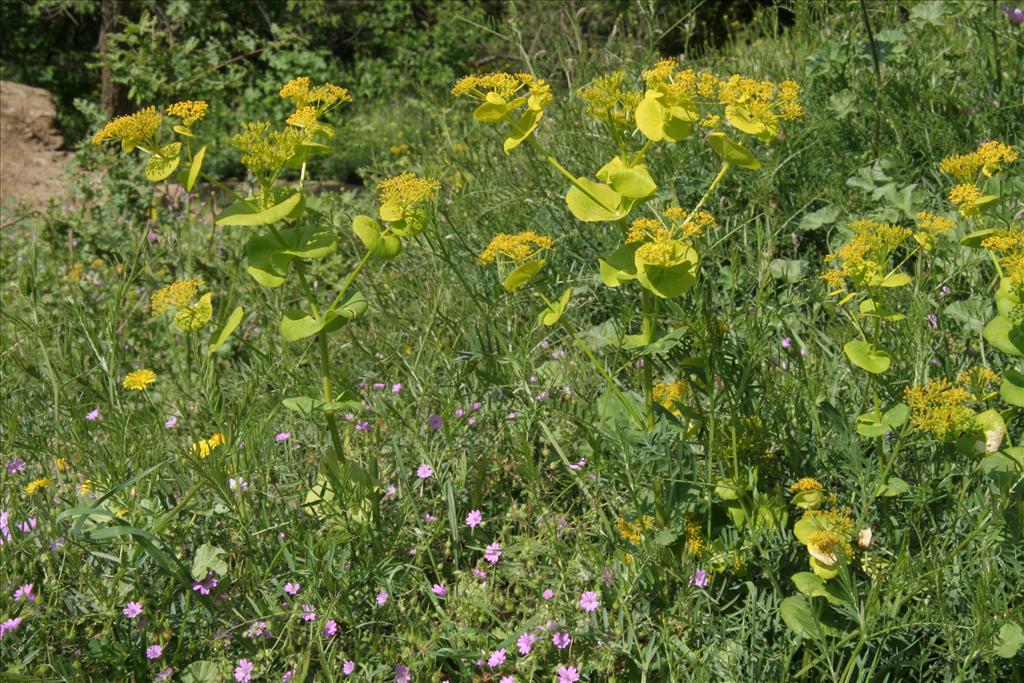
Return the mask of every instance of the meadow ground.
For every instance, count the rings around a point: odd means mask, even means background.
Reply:
[[[1024,160],[1024,24],[992,2],[949,2],[799,4],[760,12],[718,48],[680,56],[659,44],[653,18],[636,9],[598,36],[572,8],[531,16],[527,2],[503,24],[459,24],[504,46],[498,60],[465,73],[510,72],[380,101],[364,99],[356,82],[321,88],[293,74],[260,90],[273,132],[242,124],[227,102],[168,104],[110,125],[86,102],[91,128],[76,153],[67,199],[41,212],[3,210],[0,296],[0,680],[361,681],[1000,681],[1024,679],[1024,366]]]

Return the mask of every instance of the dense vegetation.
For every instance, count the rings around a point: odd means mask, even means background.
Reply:
[[[132,3],[102,58],[133,104],[130,116],[112,121],[100,110],[97,71],[37,31],[43,21],[99,22],[100,3],[3,3],[4,75],[56,89],[67,134],[80,138],[66,199],[43,212],[4,208],[0,433],[0,672],[33,680],[739,681],[1021,680],[1024,639],[1024,447],[1024,161],[1024,25],[995,3],[949,2],[712,3],[260,2],[244,12],[237,3]]]

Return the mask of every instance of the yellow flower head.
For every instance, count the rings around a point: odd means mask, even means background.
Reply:
[[[944,379],[935,379],[924,385],[915,385],[905,388],[904,399],[911,410],[910,426],[917,431],[929,431],[942,440],[958,433],[968,426],[975,412],[967,405],[972,398],[970,392],[959,386],[954,386]]]
[[[205,284],[203,280],[197,278],[186,280],[177,280],[155,292],[151,298],[151,315],[156,316],[161,314],[172,308],[179,309],[188,306],[199,289]]]
[[[596,78],[592,83],[579,91],[579,96],[587,105],[586,113],[596,120],[606,122],[620,129],[629,126],[633,117],[633,113],[642,100],[643,92],[623,90],[621,86],[625,76],[625,71],[620,70]]]
[[[61,457],[56,459],[55,465],[59,472],[64,472],[70,469],[70,464],[65,458]]]
[[[167,115],[180,118],[184,126],[190,126],[205,117],[208,107],[207,101],[195,101],[187,100],[170,105],[167,109]]]
[[[644,539],[644,531],[653,528],[654,520],[651,516],[645,516],[644,518],[630,521],[620,517],[615,526],[617,531],[621,537],[635,544],[641,543]]]
[[[916,214],[915,221],[917,225],[921,230],[936,234],[946,232],[954,227],[954,221],[948,218],[927,212],[921,211]]]
[[[148,369],[143,369],[128,373],[124,378],[122,384],[124,388],[132,390],[144,390],[150,384],[156,380],[156,374],[152,371]]]
[[[952,175],[963,182],[967,182],[976,179],[979,170],[986,176],[991,176],[1001,172],[1003,164],[1008,164],[1018,160],[1019,154],[1015,149],[1001,142],[993,140],[982,144],[973,152],[962,155],[953,155],[942,160],[939,167],[942,172]]]
[[[218,432],[211,435],[208,439],[204,439],[192,444],[189,450],[190,454],[197,455],[202,459],[207,457],[212,451],[212,450],[221,446],[225,443],[225,438],[222,433]]]
[[[702,525],[693,514],[687,513],[685,517],[686,522],[685,535],[685,540],[687,549],[691,556],[700,556],[706,548]]]
[[[340,104],[354,101],[347,89],[339,86],[328,83],[317,86],[312,85],[308,77],[303,76],[291,80],[281,88],[279,95],[283,98],[292,100],[295,105],[297,111],[311,105],[319,116]]]
[[[500,257],[518,263],[526,261],[542,251],[553,248],[554,244],[553,240],[547,236],[539,235],[532,231],[526,231],[515,235],[503,233],[496,235],[478,256],[478,261],[483,264],[493,263]]]
[[[665,240],[670,239],[671,235],[670,231],[657,220],[650,218],[638,218],[633,221],[627,234],[625,241],[627,244],[650,240]]]
[[[678,380],[669,384],[665,383],[656,383],[652,390],[653,400],[669,411],[676,411],[678,404],[682,404],[689,389],[689,384],[684,380]]]
[[[39,478],[28,483],[25,488],[26,495],[32,495],[37,491],[46,487],[50,484],[50,479],[46,478]]]
[[[791,492],[797,492],[817,490],[822,490],[823,488],[822,484],[816,479],[809,477],[804,477],[789,487]]]
[[[823,530],[812,533],[808,539],[807,548],[810,555],[823,564],[829,567],[834,566],[840,558],[850,558],[854,554],[848,538],[832,530]]]
[[[432,200],[441,186],[437,180],[430,178],[421,178],[410,172],[405,172],[400,175],[382,180],[378,186],[379,200],[381,204],[396,204],[403,209]]]
[[[307,140],[309,133],[293,127],[280,131],[270,131],[270,122],[253,123],[245,121],[242,125],[243,132],[228,139],[228,144],[242,152],[242,162],[257,175],[262,175],[277,172],[296,153],[299,145]]]
[[[130,115],[118,117],[107,123],[93,138],[93,144],[100,144],[106,140],[113,139],[120,140],[125,151],[130,151],[144,143],[148,143],[154,147],[153,139],[162,121],[162,115],[153,107],[148,107]]]

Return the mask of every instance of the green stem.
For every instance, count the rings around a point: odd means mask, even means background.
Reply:
[[[229,194],[239,201],[244,200],[243,196],[237,193],[219,181],[213,178],[204,172],[200,172],[200,177],[210,183]]]
[[[652,357],[647,357],[643,359],[643,390],[645,399],[646,421],[647,432],[653,430],[655,420],[653,394],[653,368]],[[643,320],[642,335],[645,345],[653,342],[656,329],[656,301],[652,301],[652,294],[645,288],[641,293],[642,299]]]
[[[336,296],[328,310],[332,310],[341,302],[342,298],[369,259],[370,255],[370,251],[368,249],[356,267],[346,280]]]
[[[579,182],[578,178],[569,171],[539,143],[535,139],[533,134],[527,139],[550,164],[570,181],[572,185],[594,202],[599,206],[610,212],[615,212],[616,207],[608,207],[597,197],[592,194],[588,189]]]
[[[687,219],[682,225],[686,225],[692,218],[704,205],[732,167],[729,162],[723,162],[721,169],[702,197],[689,213]]]

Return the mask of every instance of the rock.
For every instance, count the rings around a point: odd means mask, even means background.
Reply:
[[[23,202],[35,208],[44,208],[49,199],[60,197],[64,191],[62,179],[64,164],[73,156],[62,149],[63,140],[57,128],[57,110],[51,95],[47,90],[0,80],[0,194],[0,201],[6,207],[15,202]]]

